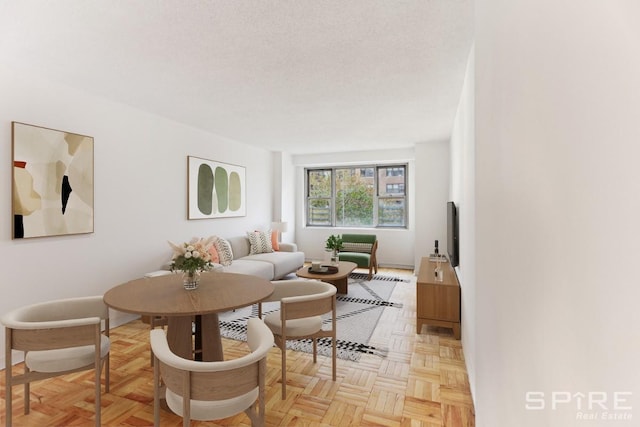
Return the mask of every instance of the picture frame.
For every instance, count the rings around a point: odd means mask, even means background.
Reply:
[[[192,156],[188,156],[188,219],[202,219],[239,217],[246,216],[246,167]]]
[[[17,122],[12,122],[12,214],[13,219],[12,238],[17,239],[94,233],[94,137]]]

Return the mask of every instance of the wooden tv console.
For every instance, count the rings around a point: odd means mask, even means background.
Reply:
[[[441,263],[443,272],[443,282],[436,281],[434,271],[436,267],[436,262],[431,260],[427,257],[422,257],[417,280],[417,334],[421,332],[423,324],[453,329],[455,339],[461,339],[460,302],[460,286],[455,271],[449,262]]]

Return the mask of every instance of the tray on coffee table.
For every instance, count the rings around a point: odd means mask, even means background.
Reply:
[[[334,274],[338,272],[339,268],[336,266],[321,266],[319,270],[314,270],[313,267],[308,267],[308,272],[312,274]]]

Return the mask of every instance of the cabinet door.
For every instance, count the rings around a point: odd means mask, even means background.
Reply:
[[[460,298],[459,287],[448,285],[442,285],[422,284],[418,283],[417,288],[417,316],[420,318],[454,322],[460,322]]]

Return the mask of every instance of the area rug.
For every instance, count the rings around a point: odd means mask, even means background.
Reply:
[[[387,355],[388,349],[380,346],[372,346],[368,344],[372,334],[384,309],[388,307],[401,308],[401,303],[389,300],[397,283],[410,283],[409,277],[378,275],[374,275],[371,280],[367,280],[367,274],[353,273],[349,276],[348,295],[337,294],[337,358],[358,361],[364,353],[383,357]],[[227,338],[246,341],[246,329],[247,319],[258,316],[258,309],[256,305],[229,312],[219,314],[221,336]],[[312,353],[312,340],[287,341],[287,349]],[[318,339],[318,353],[327,356],[331,356],[331,340],[327,338]],[[279,302],[263,303],[263,315],[279,310]],[[330,316],[328,315],[323,319],[327,329],[330,329]]]

